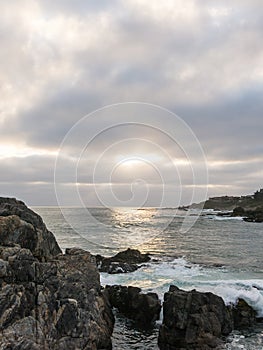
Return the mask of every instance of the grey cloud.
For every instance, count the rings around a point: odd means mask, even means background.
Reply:
[[[13,158],[1,159],[1,182],[30,182],[53,182],[54,174],[55,157],[42,156],[38,155],[37,156],[19,157]]]
[[[45,184],[37,183],[27,183],[21,182],[20,183],[18,179],[14,182],[0,182],[0,188],[1,196],[11,197],[15,197],[25,202],[30,206],[37,205],[57,205],[57,201],[54,190],[54,187],[52,183]]]

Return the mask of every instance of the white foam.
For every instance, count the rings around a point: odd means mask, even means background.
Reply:
[[[226,220],[237,220],[242,221],[243,219],[243,217],[232,217],[224,216],[220,216],[214,215],[216,216],[209,216],[209,219],[221,221]]]
[[[239,281],[222,281],[218,280],[220,281],[216,281],[205,283],[202,285],[197,286],[197,290],[204,292],[211,292],[222,297],[226,304],[235,304],[239,298],[243,299],[256,311],[258,317],[263,317],[263,295],[261,291],[254,287],[257,281],[253,280],[242,281],[242,283]],[[260,282],[263,284],[263,281]]]
[[[155,263],[150,263],[136,271],[132,273],[124,274],[116,274],[112,275],[101,273],[101,281],[102,285],[111,284],[109,285],[118,284],[136,286],[141,288],[145,291],[156,291],[162,300],[164,293],[169,290],[169,286],[173,284],[185,290],[195,289],[204,292],[211,292],[222,297],[226,304],[235,304],[238,298],[242,298],[252,307],[256,310],[259,317],[263,317],[263,279],[244,279],[244,275],[227,271],[227,268],[206,268],[196,264],[191,264],[184,258],[179,258],[169,262]]]

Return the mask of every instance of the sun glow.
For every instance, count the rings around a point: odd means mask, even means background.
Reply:
[[[143,160],[134,158],[130,158],[130,159],[125,160],[120,163],[120,165],[128,168],[132,168],[143,164]]]

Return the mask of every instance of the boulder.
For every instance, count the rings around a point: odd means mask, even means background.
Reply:
[[[133,249],[128,248],[128,249],[119,253],[112,257],[104,257],[100,255],[95,255],[97,265],[100,272],[106,272],[111,274],[122,273],[133,272],[139,268],[141,264],[150,261],[150,258],[148,254],[142,254],[139,250]]]
[[[233,330],[233,325],[231,311],[226,307],[222,298],[211,293],[202,293],[195,290],[189,291],[185,291],[171,285],[169,292],[164,294],[163,313],[163,322],[160,328],[158,342],[160,349],[164,350],[187,349],[197,350],[214,349],[220,346],[221,342],[220,338],[229,334]]]
[[[246,301],[242,299],[238,299],[237,303],[236,304],[232,306],[232,310],[234,326],[234,329],[239,330],[249,328],[254,326],[256,322],[256,312],[252,307],[248,305]]]
[[[138,326],[146,328],[154,326],[155,321],[159,319],[161,308],[161,303],[156,293],[141,293],[141,289],[136,287],[128,286],[114,285],[112,286],[106,286],[104,293],[105,293],[112,307],[116,308],[125,316],[134,321]]]
[[[55,256],[61,253],[61,250],[58,245],[54,236],[46,227],[41,217],[33,211],[27,207],[24,203],[13,198],[6,198],[0,197],[0,244],[3,245],[18,244],[23,248],[31,250],[32,254],[39,259],[44,260],[50,257]]]

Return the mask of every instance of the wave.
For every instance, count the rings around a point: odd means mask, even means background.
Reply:
[[[232,220],[237,220],[242,221],[243,219],[243,217],[235,217],[221,216],[213,215],[215,216],[205,215],[210,219],[219,221]]]
[[[187,290],[195,289],[202,292],[211,292],[222,297],[226,304],[235,304],[239,298],[244,299],[257,313],[257,317],[263,317],[263,279],[250,279],[243,275],[237,272],[230,271],[225,267],[205,267],[198,264],[193,264],[189,262],[184,258],[178,258],[170,261],[155,263],[149,263],[143,266],[138,270],[132,273],[126,274],[113,275],[101,274],[101,280],[102,284],[117,284],[137,286],[146,291],[153,291],[157,293],[162,300],[165,291],[168,291],[170,285],[175,285],[182,289]]]

